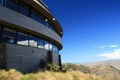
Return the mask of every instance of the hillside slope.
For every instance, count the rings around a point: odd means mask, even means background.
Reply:
[[[120,60],[110,60],[106,61],[102,61],[89,63],[84,64],[82,65],[89,66],[102,66],[100,65],[106,66],[104,65],[108,66],[112,66],[115,67],[115,68],[120,70]]]
[[[93,66],[91,67],[90,68],[90,72],[91,74],[95,74],[97,76],[102,76],[102,78],[105,78],[107,80],[120,80],[120,75],[119,77],[120,73],[120,70],[117,69],[111,66]]]
[[[80,71],[84,73],[90,74],[102,77],[102,79],[109,80],[120,80],[120,75],[119,77],[120,73],[120,70],[117,69],[111,66],[106,65],[92,66],[87,67],[89,66],[77,65],[79,64],[75,65],[77,64],[64,64],[63,68],[65,68],[69,70]]]

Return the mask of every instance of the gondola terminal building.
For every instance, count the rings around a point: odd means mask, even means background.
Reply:
[[[24,72],[28,72],[33,71],[44,65],[48,63],[53,63],[57,64],[61,66],[61,58],[59,52],[62,48],[62,43],[61,38],[62,40],[63,31],[61,26],[54,16],[51,13],[46,5],[40,0],[0,0],[0,67],[3,68],[7,69],[14,68],[20,71]]]

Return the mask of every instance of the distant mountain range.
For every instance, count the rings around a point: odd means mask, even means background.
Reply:
[[[120,59],[118,60],[113,60],[101,61],[88,63],[83,64],[83,65],[91,67],[96,66],[112,66],[117,69],[120,70]]]

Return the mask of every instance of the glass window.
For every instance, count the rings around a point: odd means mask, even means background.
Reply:
[[[53,52],[57,51],[56,50],[55,45],[53,45]]]
[[[28,34],[22,33],[23,32],[18,32],[17,39],[17,44],[26,45],[28,45]]]
[[[19,12],[27,16],[29,16],[29,6],[25,3],[21,1],[20,2],[20,8]]]
[[[18,0],[6,0],[6,7],[7,7],[13,10],[18,11],[19,5],[18,4]]]
[[[0,35],[1,33],[1,29],[2,25],[0,23]]]
[[[59,53],[59,50],[56,46],[56,52]]]
[[[38,38],[38,48],[44,48],[44,40],[40,38]]]
[[[0,0],[0,6],[2,4],[2,0]]]
[[[43,24],[45,21],[43,18],[43,17],[39,12],[38,15],[38,21]]]
[[[49,50],[52,51],[53,46],[50,42],[49,46]]]
[[[46,26],[47,26],[47,22],[45,21],[44,20],[42,24]]]
[[[44,24],[46,22],[41,18],[39,17],[38,19],[39,23]]]
[[[47,50],[51,49],[49,47],[49,42],[45,41],[44,45],[44,49]]]
[[[12,43],[16,43],[16,31],[11,29],[5,28],[3,28],[2,41],[5,42]]]
[[[46,25],[49,29],[49,25],[47,21],[46,20],[45,27]]]
[[[38,41],[37,37],[30,35],[29,38],[29,46],[37,47],[37,41]]]
[[[50,24],[49,27],[48,25],[49,29],[53,30],[52,26]]]
[[[54,45],[53,46],[53,52],[58,53],[59,53],[59,52],[58,48]]]
[[[31,18],[37,21],[38,21],[38,15],[37,11],[32,8],[31,9]]]
[[[0,40],[1,42],[2,30],[2,28],[1,30],[2,26],[0,23]]]

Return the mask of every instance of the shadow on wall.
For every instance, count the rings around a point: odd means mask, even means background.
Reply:
[[[39,66],[42,70],[47,64],[47,62],[43,59],[41,59],[40,62]]]

